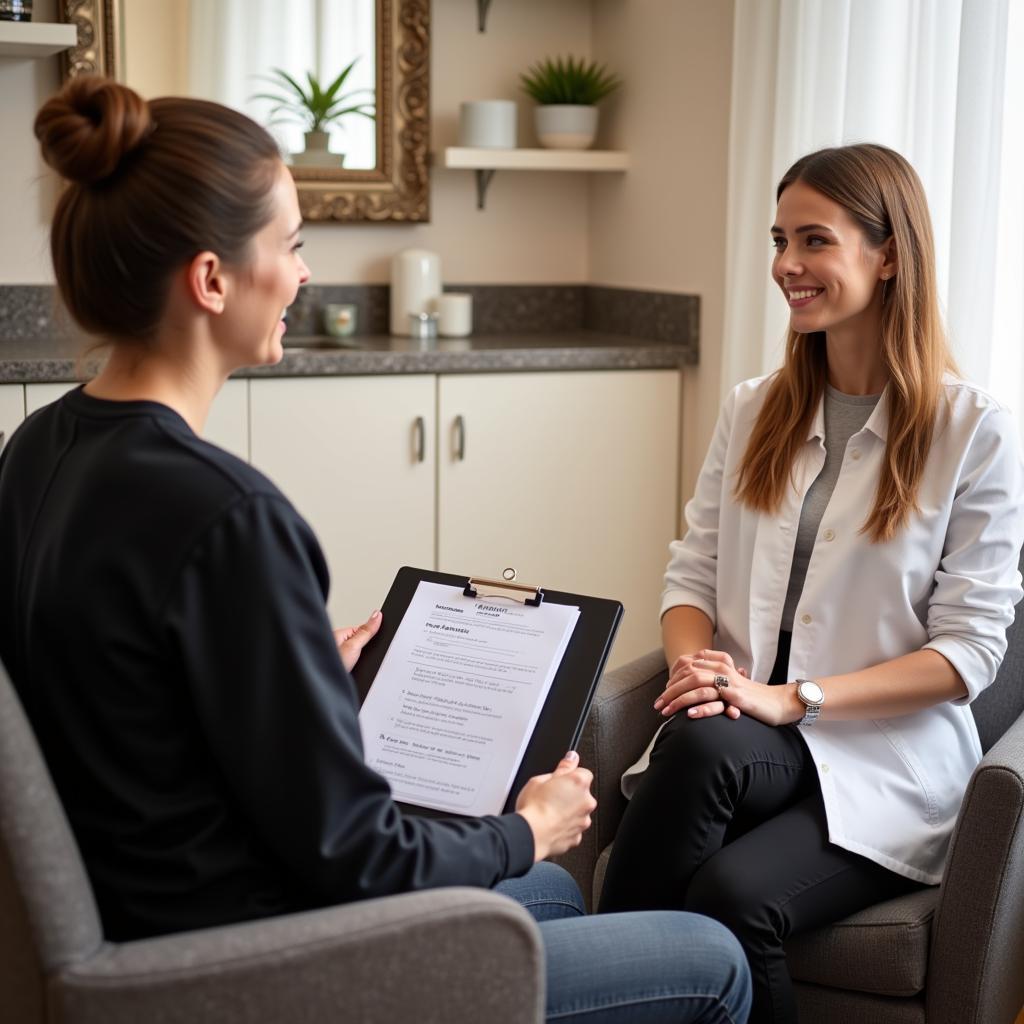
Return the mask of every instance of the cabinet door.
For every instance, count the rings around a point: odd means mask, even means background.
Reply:
[[[77,383],[65,383],[46,383],[26,384],[25,389],[25,412],[26,416],[55,401],[67,392],[77,387]]]
[[[248,402],[248,381],[244,379],[232,379],[227,381],[218,393],[211,407],[203,433],[205,439],[231,452],[247,462],[250,457],[249,445]]]
[[[0,386],[0,450],[23,420],[25,415],[25,398],[23,384],[6,384]]]
[[[329,611],[335,626],[358,624],[382,603],[396,572],[403,565],[432,568],[435,554],[435,421],[436,384],[433,375],[250,380],[251,461],[280,487],[312,526],[325,552],[332,576]]]
[[[439,391],[439,492],[438,569],[498,577],[506,566],[515,567],[522,582],[622,601],[625,613],[609,664],[620,664],[659,645],[658,609],[669,544],[676,532],[678,504],[680,378],[678,371],[618,371],[442,376]]]

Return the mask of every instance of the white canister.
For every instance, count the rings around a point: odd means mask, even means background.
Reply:
[[[444,293],[439,296],[436,305],[438,316],[438,332],[443,337],[455,338],[469,336],[472,330],[472,295],[464,293]]]
[[[390,328],[392,335],[410,336],[410,314],[428,313],[432,311],[437,298],[441,293],[441,277],[440,258],[436,253],[418,249],[406,249],[393,256],[391,267]]]
[[[507,100],[483,100],[479,101],[463,102],[460,107],[458,140],[460,146],[484,148],[515,148],[517,144],[517,105],[515,101]]]

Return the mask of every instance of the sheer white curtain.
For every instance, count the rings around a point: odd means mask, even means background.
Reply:
[[[768,230],[775,212],[774,185],[794,159],[819,147],[863,141],[880,142],[904,154],[921,175],[928,196],[936,237],[939,286],[957,358],[965,375],[993,392],[1015,410],[1024,434],[1024,133],[1024,76],[1019,55],[1024,54],[1024,0],[736,0],[730,145],[725,334],[722,387],[778,367],[782,353],[788,309],[769,278],[770,250]]]
[[[189,92],[240,109],[265,125],[269,119],[270,102],[251,98],[258,92],[284,92],[258,76],[269,74],[273,67],[281,68],[306,85],[306,71],[312,71],[326,85],[353,59],[360,58],[345,84],[344,91],[375,87],[375,0],[192,0],[189,6]],[[370,169],[376,164],[374,122],[354,115],[331,130],[330,151],[345,154],[345,167]],[[303,150],[302,128],[289,124],[269,126],[285,153]]]

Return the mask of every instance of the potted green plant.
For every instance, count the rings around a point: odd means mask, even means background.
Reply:
[[[549,148],[584,149],[593,144],[598,124],[598,103],[621,85],[620,79],[595,62],[569,57],[548,58],[532,66],[520,78],[524,91],[539,104],[535,111],[536,130],[541,145]]]
[[[312,72],[306,71],[307,88],[281,68],[272,68],[272,75],[260,76],[280,88],[281,93],[258,93],[253,98],[269,100],[274,104],[270,112],[271,124],[286,122],[297,123],[304,129],[305,153],[292,156],[308,156],[306,162],[321,164],[337,161],[343,164],[344,154],[328,154],[329,128],[342,122],[345,117],[362,116],[374,120],[373,89],[361,89],[341,92],[358,59],[357,57],[329,84],[324,87]],[[368,94],[371,98],[359,98],[361,94]]]

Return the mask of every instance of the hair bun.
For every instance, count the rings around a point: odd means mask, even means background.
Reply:
[[[118,168],[123,157],[137,147],[150,133],[154,126],[148,103],[130,88],[99,75],[79,75],[69,81],[59,93],[46,102],[37,115],[34,126],[35,135],[40,140],[44,160],[65,178],[83,184],[92,184],[111,176]]]

